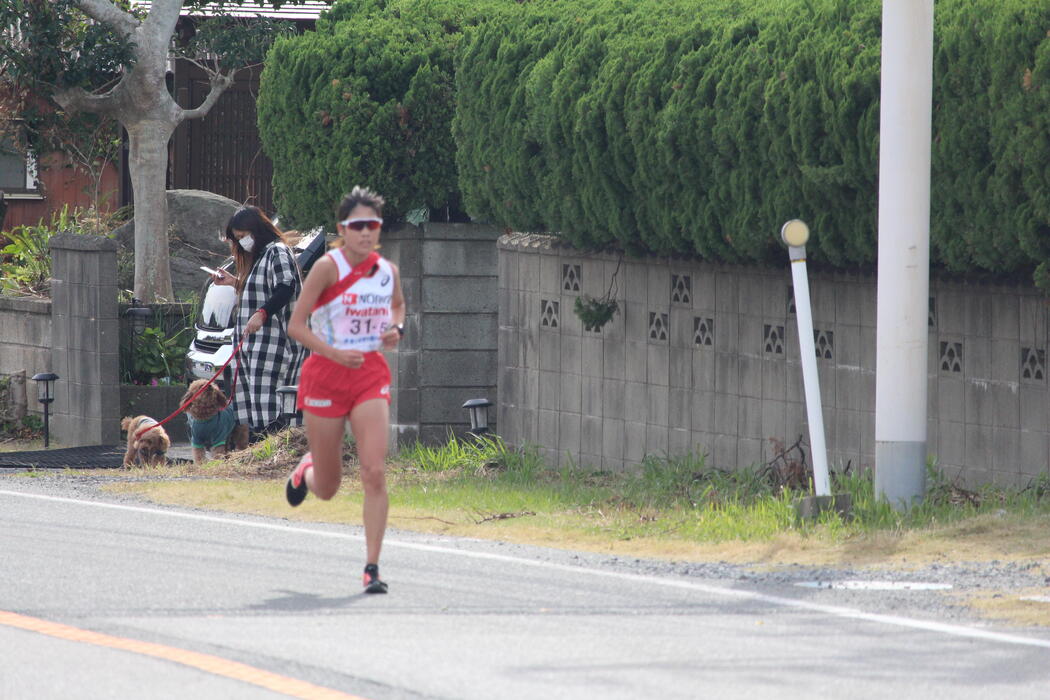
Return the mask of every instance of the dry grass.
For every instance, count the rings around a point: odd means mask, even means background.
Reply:
[[[789,564],[820,566],[883,567],[898,570],[915,570],[931,564],[945,564],[962,561],[973,562],[987,561],[1046,562],[1050,565],[1050,542],[1044,534],[1050,526],[1050,516],[1042,516],[1019,523],[1011,519],[1002,519],[982,532],[965,535],[959,533],[960,527],[953,525],[902,532],[876,532],[853,536],[840,542],[831,542],[822,538],[800,536],[796,533],[784,533],[765,543],[747,543],[761,546],[749,547],[745,560],[772,567]]]
[[[986,618],[1017,626],[1031,626],[1050,627],[1050,600],[1026,600],[1024,598],[1037,597],[1050,599],[1050,588],[1038,588],[1019,591],[1003,592],[987,590],[959,596],[961,603],[976,611]]]
[[[169,468],[182,476],[194,476],[224,479],[282,479],[288,475],[308,448],[305,432],[302,428],[290,428],[250,446],[244,450],[233,452],[220,458],[208,460],[199,465],[175,465]],[[347,474],[351,473],[356,460],[356,451],[352,443],[344,444],[343,459]]]
[[[30,439],[7,438],[5,439],[0,439],[0,452],[16,452],[43,449],[43,438]]]
[[[447,535],[499,540],[636,557],[648,557],[675,560],[722,561],[771,569],[794,564],[819,566],[880,567],[911,570],[933,563],[945,564],[955,561],[1050,561],[1050,542],[1044,533],[1050,529],[1050,515],[1025,518],[982,516],[958,524],[903,532],[882,531],[853,536],[840,541],[788,531],[760,541],[695,542],[671,534],[620,538],[601,528],[607,515],[586,508],[494,519],[498,513],[451,507],[421,507],[398,503],[398,485],[416,484],[420,477],[413,469],[393,466],[387,474],[392,496],[390,523],[393,528]],[[199,477],[189,480],[140,481],[112,484],[109,489],[137,493],[157,502],[294,519],[360,524],[360,487],[352,467],[347,470],[340,493],[327,504],[310,498],[299,508],[290,508],[283,499],[284,478],[290,468],[286,460],[246,456],[196,468],[170,468],[168,476]],[[151,470],[139,470],[128,475],[146,478]],[[426,475],[433,487],[432,477],[445,478],[445,474]]]

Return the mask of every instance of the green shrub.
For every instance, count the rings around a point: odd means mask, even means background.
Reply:
[[[70,209],[68,204],[52,214],[48,224],[41,218],[36,225],[19,225],[2,234],[9,242],[0,249],[0,293],[11,295],[47,296],[50,292],[51,267],[50,239],[58,233],[69,232],[93,236],[99,228],[98,218],[92,210]]]
[[[939,3],[935,60],[934,176],[933,183],[933,255],[950,269],[960,271],[978,269],[1005,272],[1044,261],[1050,254],[1050,215],[1048,119],[1050,64],[1050,3],[1046,0],[957,0]]]
[[[337,4],[318,23],[316,32],[278,40],[266,58],[257,107],[263,148],[274,163],[275,205],[287,222],[300,228],[331,223],[334,205],[354,184],[366,184],[386,196],[388,205],[384,217],[394,221],[412,210],[458,207],[458,190],[450,125],[453,107],[453,53],[463,30],[512,0],[433,0],[428,2],[367,0],[348,0]]]
[[[874,0],[585,0],[571,3],[526,3],[469,32],[456,53],[456,111],[453,123],[460,185],[468,213],[514,229],[556,231],[578,247],[657,253],[683,253],[717,261],[760,263],[784,258],[775,234],[783,220],[805,218],[815,232],[808,255],[815,262],[841,267],[872,265],[876,258],[881,3]],[[1050,0],[938,0],[936,22],[931,244],[934,263],[954,271],[1017,272],[1042,262],[1050,252],[1050,204],[1047,71],[1050,67]]]

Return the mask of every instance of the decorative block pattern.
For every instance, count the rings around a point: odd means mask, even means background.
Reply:
[[[692,303],[692,285],[691,276],[687,275],[679,275],[671,274],[671,302],[674,303],[687,305]]]
[[[700,346],[714,346],[714,320],[710,318],[694,317],[694,344]]]
[[[581,288],[581,266],[572,264],[562,264],[562,290],[572,292],[580,292]]]
[[[669,335],[669,325],[668,314],[664,313],[649,312],[649,337],[650,341],[667,342]]]
[[[1046,353],[1045,349],[1039,348],[1032,348],[1024,347],[1021,352],[1021,379],[1034,382],[1045,382],[1046,372]]]
[[[501,254],[515,258],[505,269],[518,272],[518,305],[500,303],[500,355],[519,366],[500,370],[500,405],[508,420],[508,435],[536,442],[557,462],[581,442],[571,461],[606,469],[631,468],[648,453],[678,455],[689,449],[708,455],[709,464],[735,470],[771,457],[770,438],[790,445],[807,428],[798,347],[791,315],[797,313],[790,273],[662,259],[623,259],[600,253],[591,258],[536,244],[534,234],[511,234],[500,240]],[[1031,285],[974,284],[934,278],[928,298],[928,450],[964,486],[1029,478],[1050,460],[1050,384],[1046,359],[1050,306]],[[875,461],[876,279],[863,273],[814,274],[814,353],[821,365],[821,397],[825,410],[829,456],[835,465],[873,466]],[[573,317],[560,318],[554,300],[571,307],[577,294],[594,294],[593,283],[619,271],[616,297],[622,306],[615,323],[600,334],[583,333]],[[542,280],[526,271],[540,268],[540,258],[555,263]],[[542,368],[546,384],[529,385],[529,367]],[[543,411],[558,415],[547,417],[551,436],[538,428]],[[570,263],[584,270],[605,270],[582,279]],[[564,343],[568,335],[583,342],[578,350]],[[504,243],[520,235],[523,245]],[[514,287],[501,281],[501,293]]]
[[[818,359],[829,360],[834,360],[834,332],[829,330],[824,330],[814,329],[815,354]]]
[[[541,299],[540,318],[540,328],[559,328],[559,302],[550,300]]]
[[[765,324],[764,329],[763,352],[767,354],[784,355],[784,326],[778,325]]]
[[[955,373],[962,373],[963,369],[963,347],[961,342],[947,341],[940,341],[940,367],[941,371]]]

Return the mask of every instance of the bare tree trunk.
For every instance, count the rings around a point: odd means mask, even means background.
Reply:
[[[166,182],[168,150],[167,145],[175,126],[164,120],[145,120],[126,126],[129,137],[129,165],[134,195],[135,259],[134,295],[147,304],[159,299],[173,300],[168,244]]]
[[[131,174],[135,212],[135,270],[134,295],[143,302],[150,303],[162,299],[171,301],[173,297],[168,247],[166,181],[168,158],[167,144],[176,126],[184,119],[204,117],[232,82],[232,73],[217,71],[211,76],[211,90],[201,105],[193,109],[180,108],[167,91],[165,76],[170,42],[185,0],[154,0],[148,16],[140,21],[110,0],[74,0],[90,18],[109,25],[133,44],[135,60],[115,87],[105,94],[92,94],[78,88],[58,91],[55,100],[70,113],[79,110],[111,116],[124,126],[129,136],[129,166]]]

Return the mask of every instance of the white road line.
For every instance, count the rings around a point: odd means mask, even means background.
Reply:
[[[839,617],[927,631],[953,636],[1017,645],[1038,647],[1050,649],[1050,640],[1027,637],[898,616],[864,612],[856,609],[815,603],[755,592],[730,589],[683,580],[608,571],[527,559],[507,555],[469,551],[446,547],[399,541],[387,538],[384,542],[384,546],[495,561],[595,576],[706,593],[712,595],[738,599],[803,610]],[[8,496],[201,521],[295,534],[305,534],[343,540],[363,541],[363,536],[273,523],[257,522],[188,512],[76,499],[4,490],[0,490],[0,496]]]

